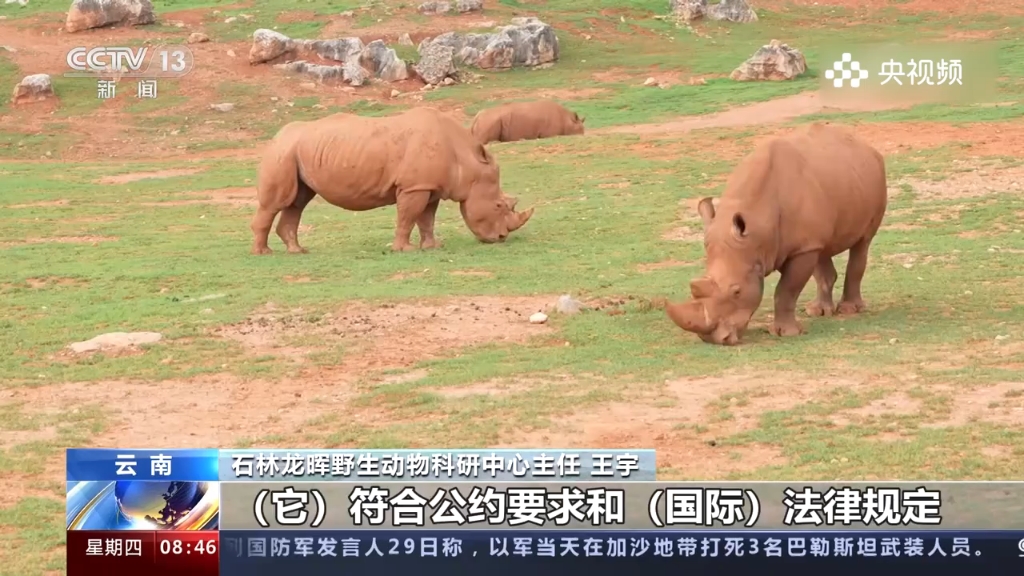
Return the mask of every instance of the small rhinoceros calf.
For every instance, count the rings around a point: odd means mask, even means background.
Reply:
[[[419,228],[421,249],[440,246],[434,235],[435,213],[441,200],[458,201],[464,222],[478,240],[487,243],[501,242],[530,219],[534,208],[516,213],[516,198],[505,196],[500,187],[500,172],[496,160],[462,125],[434,108],[417,108],[382,119],[339,113],[313,121],[294,121],[282,127],[264,153],[259,167],[257,193],[259,206],[251,224],[254,254],[269,254],[268,236],[277,213],[282,213],[276,230],[290,253],[306,253],[298,242],[298,225],[305,206],[318,194],[331,204],[350,211],[364,211],[397,204],[397,225],[392,248],[401,251],[413,249],[409,241],[414,226]]]
[[[481,143],[504,142],[545,138],[567,135],[583,135],[585,119],[556,102],[549,100],[534,101],[510,103],[483,110],[475,116],[470,129]]]
[[[778,269],[781,274],[774,296],[774,323],[770,330],[776,336],[793,336],[804,332],[795,315],[796,301],[812,274],[817,282],[817,297],[806,309],[811,316],[830,316],[835,310],[832,293],[838,275],[831,258],[849,249],[843,296],[837,309],[840,314],[854,314],[865,307],[860,290],[871,243],[882,222],[887,204],[887,187],[884,158],[877,150],[842,127],[817,124],[761,145],[735,168],[716,209],[710,197],[701,200],[697,209],[703,220],[706,252],[706,275],[690,282],[692,300],[682,304],[668,304],[665,310],[674,323],[709,343],[730,345],[737,344],[763,298],[765,276]]]

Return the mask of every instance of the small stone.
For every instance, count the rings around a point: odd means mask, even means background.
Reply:
[[[973,292],[969,290],[968,290],[964,292],[964,295],[969,295],[967,296],[973,295]]]
[[[658,83],[656,79],[652,77],[648,77],[644,82],[643,85],[646,86],[656,86]]]
[[[237,18],[235,17],[230,17],[224,20],[225,25],[226,24],[231,24],[237,21]]]
[[[236,57],[236,53],[232,50],[229,49],[226,53],[228,57],[234,58]]]
[[[211,104],[210,107],[211,109],[222,112],[231,112],[234,108],[234,103],[221,103],[219,104]]]
[[[392,89],[390,96],[393,98],[395,98],[401,95],[401,93],[400,91],[396,89]]]
[[[892,345],[896,344],[900,341],[896,338],[892,338],[889,340],[889,344]]]
[[[209,42],[210,38],[206,34],[199,32],[194,32],[189,35],[187,42],[190,44]]]
[[[1008,335],[997,335],[995,338],[996,341],[1003,341],[1008,339],[1011,337]]]
[[[201,310],[200,313],[206,315],[211,314],[214,312],[213,309],[209,308],[208,308]]]
[[[279,98],[275,96],[273,97],[272,97],[269,99],[273,102],[278,102],[279,100]]]
[[[354,11],[348,10],[349,11],[344,11],[340,13],[339,12],[339,17],[348,18],[350,18],[354,16]]]
[[[541,312],[537,312],[529,317],[529,322],[533,324],[544,324],[548,320],[548,316]]]
[[[559,313],[566,314],[574,314],[580,311],[583,305],[580,301],[574,299],[568,294],[564,294],[559,297],[556,303],[556,309]]]
[[[454,85],[456,82],[453,78],[449,77],[445,77],[442,81],[442,84],[449,86]]]
[[[413,46],[415,45],[411,37],[408,33],[404,33],[399,37],[398,41],[400,45]]]

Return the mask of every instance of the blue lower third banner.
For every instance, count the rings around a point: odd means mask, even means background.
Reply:
[[[911,569],[926,569],[929,576],[976,574],[988,576],[1024,574],[1024,532],[957,532],[937,530],[826,531],[800,532],[663,530],[655,531],[602,531],[426,530],[388,530],[336,531],[302,530],[221,530],[221,576],[278,576],[282,574],[368,576],[385,574],[521,576],[572,575],[702,575],[798,572],[881,576],[890,574],[904,576]]]

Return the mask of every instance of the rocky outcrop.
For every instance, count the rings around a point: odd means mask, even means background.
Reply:
[[[12,102],[16,104],[46,100],[55,96],[53,90],[50,76],[47,74],[35,74],[24,77],[14,88],[12,94]]]
[[[258,64],[280,59],[291,61],[274,65],[277,68],[313,76],[321,80],[340,79],[354,86],[360,86],[373,77],[388,81],[406,80],[409,76],[407,64],[397,56],[396,52],[379,39],[366,45],[357,37],[326,40],[309,40],[293,39],[272,30],[260,29],[255,32],[249,58],[251,64]],[[338,65],[327,65],[310,62],[305,59],[294,60],[307,54],[342,63]]]
[[[429,0],[419,5],[418,10],[420,13],[428,15],[436,15],[448,13],[454,10],[459,13],[478,12],[483,10],[483,0],[457,0],[453,6],[451,2],[443,0]]]
[[[432,46],[446,46],[452,49],[454,63],[477,67],[483,69],[508,69],[516,66],[531,67],[556,61],[559,57],[559,43],[552,27],[535,18],[512,18],[511,25],[500,27],[494,33],[484,34],[449,32],[421,42],[418,49],[421,56]]]
[[[151,0],[74,0],[67,14],[64,30],[71,33],[88,29],[114,25],[140,25],[153,24],[155,20],[153,5]]]
[[[805,57],[798,49],[792,48],[786,44],[774,39],[767,45],[763,46],[752,56],[731,73],[730,78],[737,81],[776,81],[791,80],[804,73],[807,68]]]
[[[706,13],[708,19],[722,21],[728,21],[738,23],[749,23],[757,21],[758,17],[754,11],[745,0],[724,0],[718,4],[708,7]]]

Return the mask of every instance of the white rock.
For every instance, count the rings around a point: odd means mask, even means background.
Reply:
[[[229,112],[233,110],[235,104],[229,103],[222,103],[218,104],[211,104],[209,108],[222,112]]]
[[[532,315],[531,315],[529,319],[530,323],[537,324],[544,324],[548,320],[548,316],[542,312],[538,312]]]
[[[76,353],[81,353],[112,348],[123,348],[137,345],[154,343],[160,341],[162,337],[161,333],[149,332],[136,332],[132,333],[118,332],[99,335],[87,341],[72,343],[67,347]]]

